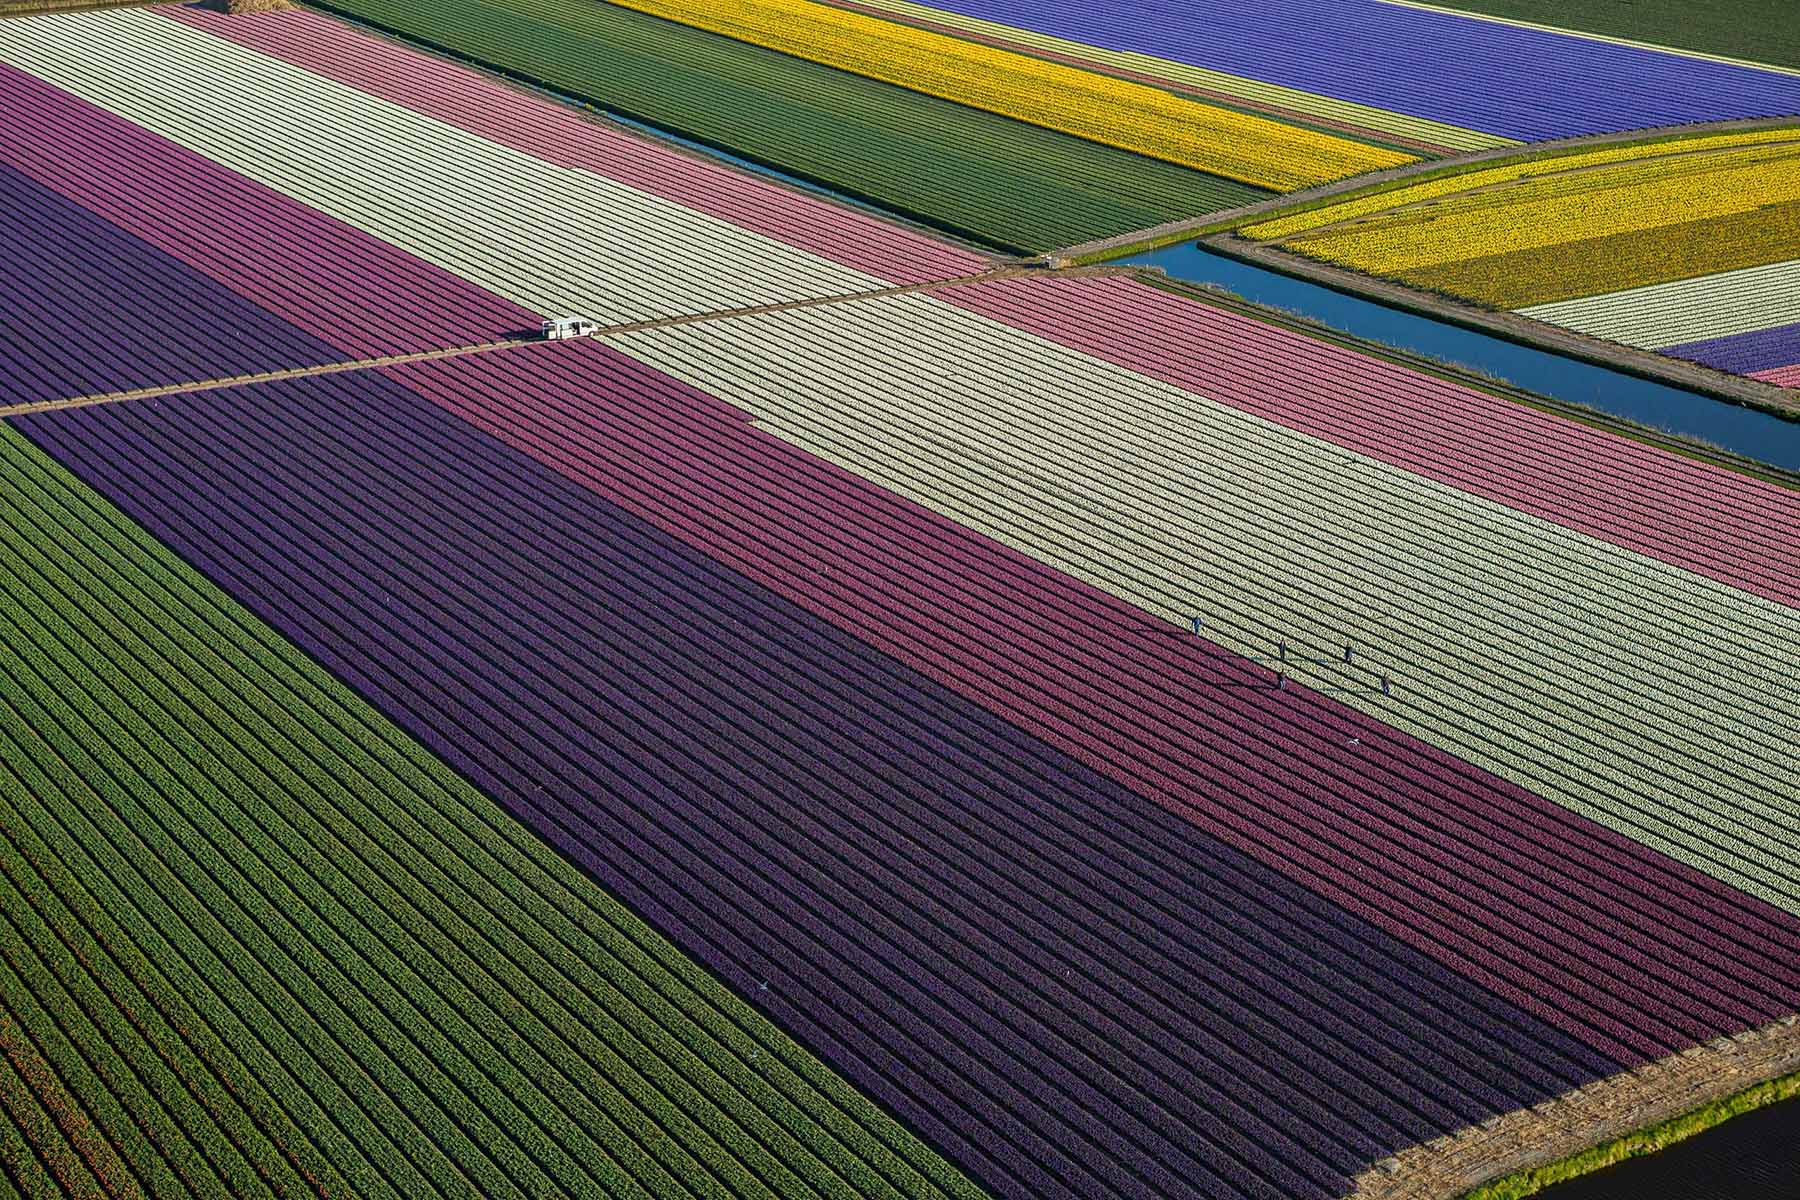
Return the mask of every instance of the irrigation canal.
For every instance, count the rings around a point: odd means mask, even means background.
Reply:
[[[1790,421],[1704,395],[1537,349],[1391,307],[1220,255],[1190,241],[1106,264],[1159,267],[1171,278],[1220,287],[1254,303],[1295,312],[1350,335],[1479,372],[1542,396],[1603,411],[1641,425],[1699,439],[1748,458],[1800,472],[1800,421]],[[513,85],[600,115],[614,124],[889,219],[896,216],[857,197],[679,135],[549,87],[498,72]],[[317,5],[375,34],[457,62],[460,57],[340,13],[325,0]]]
[[[1632,1159],[1540,1192],[1536,1200],[1793,1200],[1800,1195],[1800,1099],[1793,1099],[1737,1117],[1656,1154]]]
[[[1569,403],[1595,408],[1642,425],[1694,437],[1752,459],[1792,470],[1800,470],[1800,423],[1707,396],[1548,352],[1395,308],[1224,256],[1190,242],[1118,261],[1161,269],[1172,278],[1222,288],[1257,304],[1291,311],[1349,334],[1502,379],[1522,389]]]

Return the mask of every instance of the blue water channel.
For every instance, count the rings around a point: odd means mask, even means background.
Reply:
[[[1800,1098],[1732,1118],[1715,1128],[1649,1156],[1635,1158],[1543,1191],[1538,1200],[1793,1200],[1800,1195]]]
[[[1800,423],[1700,394],[1526,346],[1357,297],[1213,252],[1191,242],[1122,260],[1128,263],[1162,268],[1172,278],[1220,287],[1252,302],[1294,312],[1357,337],[1470,368],[1532,392],[1611,413],[1641,424],[1694,437],[1765,463],[1800,470]]]

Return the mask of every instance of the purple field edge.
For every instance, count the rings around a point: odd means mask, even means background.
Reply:
[[[327,344],[303,335],[280,318],[1,162],[0,165],[0,347],[0,405],[188,382],[345,360],[346,355]]]
[[[1664,348],[1658,352],[1721,370],[1742,374],[1772,370],[1800,363],[1800,322],[1764,329],[1694,341]]]

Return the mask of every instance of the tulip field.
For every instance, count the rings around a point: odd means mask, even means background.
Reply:
[[[895,81],[817,33],[812,2],[333,0],[385,25],[435,21],[431,40],[653,120],[883,203],[906,219],[709,156],[322,12],[151,7],[0,19],[0,481],[0,1194],[58,1197],[268,1196],[1339,1200],[1399,1171],[1395,1161],[1540,1105],[1553,1114],[1653,1063],[1705,1061],[1800,1014],[1800,769],[1791,716],[1800,645],[1800,487],[1668,452],[1145,273],[996,256],[1272,195],[1273,144],[1413,159],[1350,130],[1384,120],[1374,99],[1312,104],[1291,78],[1235,105],[1161,91],[1140,113],[1213,113],[1162,127],[1216,156],[1216,129],[1272,139],[1231,169],[954,92],[991,75],[1130,99],[1121,79],[973,40],[934,77]],[[1800,358],[1791,263],[1720,259],[1642,302],[1625,283],[1552,319],[1776,381]],[[1563,159],[1633,195],[1709,180],[1695,223],[1786,205],[1783,135],[1735,129],[1659,161],[1592,146]],[[1574,203],[1571,179],[1507,161],[1410,186],[1428,221],[1402,271],[1456,267],[1468,192]],[[1381,192],[1268,219],[1251,231],[1279,245],[1347,247],[1391,218]],[[969,12],[1086,38],[1093,15],[1020,1]],[[1478,114],[1449,109],[1387,130],[1404,147]],[[586,318],[593,336],[541,339],[541,321]],[[1590,239],[1640,235],[1596,214]]]
[[[1509,162],[1373,192],[1247,225],[1243,235],[1299,254],[1487,306],[1506,309],[1578,332],[1778,383],[1788,380],[1800,352],[1789,327],[1800,321],[1795,260],[1800,259],[1800,126],[1786,125],[1758,131],[1699,135]]]
[[[1096,63],[1155,71],[1158,61],[1358,105],[1382,127],[1382,112],[1509,141],[1534,141],[1595,132],[1800,113],[1800,74],[1479,19],[1432,6],[1380,0],[1056,0],[851,0],[845,5],[931,20],[933,11],[947,14],[955,27],[1042,50],[1098,55]],[[1704,6],[1655,0],[1656,7],[1684,12]],[[1479,7],[1522,0],[1479,0],[1446,8]],[[1721,22],[1738,25],[1743,19],[1735,7]],[[1743,36],[1764,40],[1747,21]],[[1562,16],[1554,24],[1577,22],[1578,16]]]
[[[1043,250],[1261,198],[1263,189],[856,75],[611,4],[553,0],[333,0],[332,9],[450,50],[621,113],[983,242],[1010,248]]]
[[[1284,191],[1412,161],[1416,157],[1172,95],[1162,90],[804,0],[738,0],[728,6],[684,0],[628,0],[632,8],[1014,118],[1263,187]]]

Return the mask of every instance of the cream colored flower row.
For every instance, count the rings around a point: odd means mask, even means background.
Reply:
[[[1800,322],[1800,261],[1787,261],[1524,308],[1522,314],[1594,336],[1639,347],[1654,349]]]
[[[0,58],[242,174],[543,314],[575,313],[612,323],[865,290],[885,283],[788,245],[592,172],[555,165],[144,9],[0,21]]]
[[[1274,424],[1231,407],[926,298],[910,297],[666,329],[619,338],[623,351],[742,407],[768,431],[1173,623],[1205,613],[1210,638],[1256,654],[1280,639],[1329,650],[1347,641],[1402,682],[1388,697],[1376,689],[1342,695],[1342,701],[1760,896],[1800,913],[1800,761],[1793,756],[1788,681],[1800,663],[1800,613]],[[1245,359],[1270,388],[1294,387],[1277,365]]]

